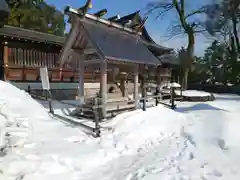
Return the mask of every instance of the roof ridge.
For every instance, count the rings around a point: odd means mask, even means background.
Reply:
[[[109,20],[97,17],[91,14],[86,13],[84,17],[88,19],[95,20],[97,22],[99,22],[103,24],[109,25],[118,29],[122,29],[123,30],[131,33],[135,33],[139,35],[143,35],[142,34],[141,32],[137,32],[133,29],[125,26],[121,24],[114,21],[109,21]],[[66,14],[70,14],[79,15],[78,11],[76,9],[72,8],[69,5],[66,9]]]
[[[139,9],[138,11],[136,11],[132,13],[121,17],[120,19],[121,19],[131,16],[138,14],[140,11]]]

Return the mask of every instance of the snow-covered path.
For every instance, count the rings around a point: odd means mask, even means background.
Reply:
[[[19,118],[26,124],[28,124],[31,132],[23,146],[8,149],[8,153],[5,157],[0,157],[0,179],[9,180],[16,180],[16,178],[23,180],[48,180],[52,179],[65,180],[93,180],[97,179],[106,180],[128,180],[191,179],[208,180],[221,179],[232,180],[240,178],[240,157],[239,153],[240,147],[240,121],[238,117],[240,114],[240,100],[239,96],[227,95],[217,95],[217,100],[212,102],[202,103],[179,103],[176,111],[173,111],[163,106],[159,105],[158,107],[150,108],[144,113],[140,110],[119,115],[111,122],[104,124],[107,127],[111,127],[111,132],[107,128],[103,133],[101,138],[95,139],[82,132],[81,129],[68,126],[57,119],[52,118],[44,107],[32,99],[24,92],[6,83],[0,81],[0,104],[1,107],[0,112],[7,116],[0,116],[0,129],[6,126],[6,122],[11,125]],[[22,136],[14,133],[10,140],[17,140]]]

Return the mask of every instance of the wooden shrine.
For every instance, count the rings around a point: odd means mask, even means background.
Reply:
[[[79,68],[79,97],[84,103],[84,66],[87,65],[91,67],[99,67],[100,75],[100,91],[98,95],[101,102],[103,117],[106,117],[110,101],[111,102],[108,91],[108,84],[114,84],[120,81],[120,88],[125,89],[124,87],[128,80],[133,83],[133,87],[134,107],[137,108],[139,93],[139,82],[143,83],[147,80],[154,81],[159,84],[162,78],[160,75],[163,70],[168,70],[169,72],[165,74],[171,77],[169,68],[163,68],[163,64],[158,57],[162,55],[171,53],[172,49],[161,46],[155,43],[148,34],[144,26],[144,20],[140,19],[139,12],[118,19],[114,17],[107,19],[91,14],[87,13],[81,9],[75,9],[68,7],[64,11],[70,18],[71,30],[65,42],[60,58],[60,62],[62,65],[66,63],[78,64]],[[122,96],[126,96],[124,92]]]

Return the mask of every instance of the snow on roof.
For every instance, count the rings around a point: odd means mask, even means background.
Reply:
[[[171,85],[170,86],[174,88],[180,88],[181,86],[179,83],[173,82],[169,84]]]

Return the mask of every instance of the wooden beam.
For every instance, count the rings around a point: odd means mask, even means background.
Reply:
[[[8,66],[8,59],[9,55],[8,46],[8,42],[4,42],[4,65],[5,67]]]
[[[89,55],[96,53],[96,50],[92,48],[83,49],[85,48],[79,49],[75,48],[73,49],[76,53],[80,54]]]
[[[86,60],[85,59],[84,64],[92,64],[101,63],[103,61],[100,59],[96,59],[92,60]]]
[[[83,49],[82,53],[83,51],[83,54],[87,55],[96,53],[96,50],[93,48],[89,48],[87,49]]]
[[[82,45],[84,40],[84,36],[82,34],[81,36],[80,30],[79,30],[76,41],[74,42],[73,47],[78,47]]]
[[[70,49],[71,49],[78,35],[79,31],[79,21],[74,19],[75,20],[73,24],[72,22],[73,27],[71,29],[70,35],[68,37],[63,48],[63,51],[61,52],[60,61],[60,68],[63,65],[68,55],[69,48]]]

